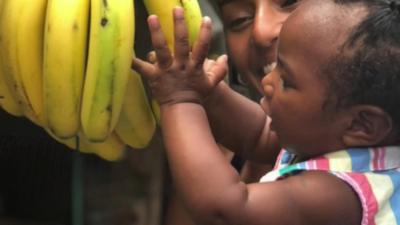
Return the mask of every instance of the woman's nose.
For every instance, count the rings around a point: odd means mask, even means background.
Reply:
[[[253,40],[255,44],[261,47],[270,47],[277,39],[283,23],[284,19],[284,15],[280,12],[274,7],[267,3],[267,1],[263,1],[257,9],[254,20],[253,30],[252,32]]]

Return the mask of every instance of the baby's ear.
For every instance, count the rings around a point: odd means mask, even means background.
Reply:
[[[393,122],[391,118],[388,113],[387,113],[379,107],[374,106],[370,105],[358,105],[354,106],[350,109],[351,117],[351,121],[348,126],[343,137],[343,142],[346,146],[351,147],[374,146],[379,145],[387,139],[392,132],[393,126]]]

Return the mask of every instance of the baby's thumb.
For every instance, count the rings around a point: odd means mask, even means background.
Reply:
[[[214,66],[208,71],[210,82],[211,82],[213,86],[215,86],[222,80],[223,80],[228,71],[227,55],[220,55],[215,62]]]
[[[137,72],[142,75],[147,79],[154,79],[154,67],[153,65],[138,58],[133,58],[132,62],[131,63],[131,68]]]

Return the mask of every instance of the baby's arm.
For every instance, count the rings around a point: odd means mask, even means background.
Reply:
[[[217,141],[226,147],[244,158],[261,163],[274,164],[276,157],[279,152],[280,148],[278,139],[274,132],[270,131],[269,125],[271,120],[262,109],[259,104],[254,102],[240,94],[234,91],[223,82],[221,82],[210,95],[207,99],[204,104],[213,134]]]
[[[275,224],[290,225],[305,224],[309,225],[320,224],[326,225],[328,220],[333,224],[358,224],[360,212],[357,197],[349,186],[333,176],[323,172],[307,172],[275,182],[247,185],[240,181],[240,177],[233,167],[228,163],[219,148],[210,129],[206,112],[203,105],[208,92],[214,88],[222,78],[226,70],[226,57],[220,57],[216,62],[215,66],[206,73],[202,70],[201,62],[205,60],[206,51],[211,33],[211,24],[209,20],[203,21],[199,41],[195,46],[190,57],[187,41],[187,34],[183,19],[183,12],[180,7],[174,10],[176,41],[174,55],[170,53],[161,32],[157,19],[153,16],[149,18],[150,28],[158,60],[154,65],[138,60],[134,60],[133,67],[149,79],[149,83],[161,108],[161,126],[171,170],[177,189],[193,218],[202,224]]]

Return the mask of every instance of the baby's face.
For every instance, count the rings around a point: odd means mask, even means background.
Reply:
[[[271,128],[277,133],[283,147],[296,151],[300,156],[305,157],[322,154],[331,151],[346,148],[342,143],[343,132],[346,127],[346,117],[348,112],[344,110],[331,110],[323,108],[327,98],[327,80],[320,71],[321,67],[329,62],[330,58],[338,53],[338,48],[347,38],[350,30],[360,21],[361,15],[356,9],[344,12],[342,6],[338,6],[330,0],[323,1],[317,0],[310,0],[304,2],[288,19],[282,29],[279,41],[277,67],[263,79],[262,83],[265,96],[262,105],[266,112],[272,119]]]

